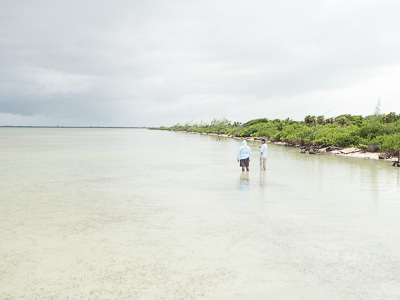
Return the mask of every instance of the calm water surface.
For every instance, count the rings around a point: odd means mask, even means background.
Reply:
[[[202,135],[133,129],[66,129],[0,128],[0,299],[206,299],[225,300],[292,299],[400,299],[400,170],[385,162],[343,157],[301,154],[294,149],[269,144],[268,170],[260,173],[258,165],[258,143],[249,143],[253,153],[249,173],[242,173],[236,161],[236,153],[241,141]]]

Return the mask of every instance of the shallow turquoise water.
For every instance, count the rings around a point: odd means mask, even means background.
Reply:
[[[249,173],[242,173],[236,162],[236,152],[240,144],[239,140],[192,134],[132,129],[74,129],[0,128],[0,238],[0,299],[309,299],[399,299],[400,291],[400,239],[398,233],[400,229],[400,170],[385,162],[343,157],[301,154],[295,149],[269,144],[267,172],[260,172],[258,166],[258,143],[250,142],[253,154]]]

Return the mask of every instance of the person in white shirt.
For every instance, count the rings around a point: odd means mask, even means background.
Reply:
[[[267,141],[264,139],[261,140],[262,145],[260,147],[259,145],[260,157],[260,169],[262,170],[266,170],[266,164],[267,156],[268,146],[265,142]]]

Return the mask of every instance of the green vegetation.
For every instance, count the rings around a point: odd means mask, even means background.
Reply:
[[[304,121],[294,121],[288,118],[284,120],[277,119],[271,120],[264,118],[252,120],[243,124],[239,122],[231,122],[224,118],[220,119],[215,119],[209,124],[204,123],[196,124],[187,123],[184,125],[177,124],[169,128],[163,127],[155,129],[204,133],[224,134],[236,137],[246,137],[265,138],[273,142],[283,142],[293,146],[302,146],[325,147],[331,146],[338,147],[358,147],[364,151],[375,152],[382,151],[386,152],[388,156],[397,156],[400,149],[400,116],[392,112],[386,115],[379,113],[379,106],[374,115],[363,117],[358,115],[354,116],[348,114],[339,116],[334,118],[324,118],[324,116],[313,116],[309,115],[305,117]]]

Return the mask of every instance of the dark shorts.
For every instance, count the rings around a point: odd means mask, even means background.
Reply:
[[[240,162],[240,167],[249,167],[249,158],[245,158],[247,159],[241,159]]]

